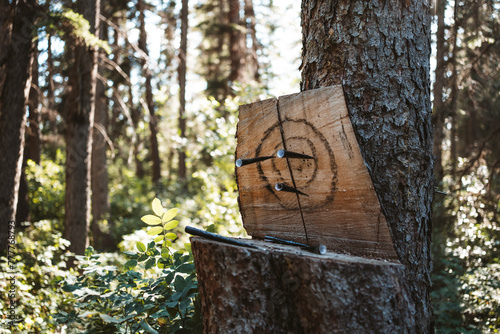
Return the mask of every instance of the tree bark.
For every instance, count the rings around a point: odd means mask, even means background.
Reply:
[[[92,146],[95,106],[95,96],[97,65],[97,48],[93,46],[87,46],[80,38],[74,38],[73,65],[70,71],[69,84],[70,90],[65,102],[66,110],[66,186],[65,209],[65,225],[64,238],[71,242],[70,251],[79,254],[83,254],[85,249],[90,244],[88,235],[90,224],[91,196],[91,166]],[[100,4],[100,0],[80,0],[77,4],[78,11],[90,23],[91,31],[94,35],[98,28]]]
[[[152,73],[150,69],[147,60],[144,60],[142,64],[145,77],[146,103],[148,108],[150,124],[150,150],[152,162],[152,180],[155,185],[161,178],[161,170],[159,152],[157,136],[158,128],[155,112],[155,106],[152,91]],[[148,56],[147,41],[147,36],[145,24],[145,15],[144,10],[145,10],[143,1],[139,1],[138,4],[140,29],[139,48]]]
[[[302,90],[306,90],[339,83],[343,84],[350,117],[366,164],[369,170],[382,207],[392,231],[399,259],[405,268],[406,277],[404,288],[415,305],[415,314],[411,316],[417,325],[410,332],[428,332],[432,330],[432,313],[429,296],[430,288],[430,264],[431,206],[434,194],[431,117],[429,79],[430,35],[430,16],[428,2],[419,0],[409,1],[344,1],[332,2],[312,0],[302,0],[303,49],[302,78]]]
[[[2,170],[0,174],[0,222],[0,254],[6,250],[9,233],[9,221],[15,221],[24,149],[26,118],[25,108],[28,98],[31,85],[31,70],[33,55],[33,40],[36,0],[30,0],[12,4],[4,0],[0,9],[2,33],[2,44],[9,45],[5,53],[2,47],[0,65],[3,73],[0,95],[0,153],[0,163]],[[9,42],[5,43],[4,38],[8,38]]]
[[[402,290],[405,276],[404,265],[339,254],[313,255],[288,246],[279,246],[257,241],[250,242],[263,249],[252,249],[224,244],[201,238],[191,238],[198,278],[205,333],[409,333],[414,327],[411,307],[412,302]]]
[[[444,138],[444,127],[445,111],[443,97],[443,90],[445,78],[445,68],[446,64],[445,59],[446,48],[445,41],[445,25],[444,21],[446,4],[446,0],[437,1],[437,9],[436,7],[437,19],[436,64],[434,88],[433,91],[434,98],[433,103],[433,114],[434,136],[433,153],[436,158],[434,169],[434,173],[438,182],[442,181],[444,173],[442,158],[442,145]]]
[[[18,201],[16,213],[16,221],[21,222],[30,221],[30,209],[28,191],[28,186],[25,171],[27,160],[31,160],[38,164],[40,163],[41,153],[41,129],[40,131],[41,115],[39,106],[40,104],[40,90],[38,80],[39,73],[38,69],[39,65],[38,60],[38,41],[34,42],[32,71],[31,76],[31,85],[29,94],[28,105],[27,134],[26,134],[23,160],[23,164],[18,195]]]
[[[183,141],[186,137],[186,117],[185,113],[186,99],[186,90],[187,48],[188,13],[188,0],[182,0],[181,18],[181,41],[179,53],[179,66],[178,70],[179,80],[179,95],[180,99],[179,118],[179,123],[180,136]],[[186,160],[186,149],[183,144],[179,151],[179,157],[178,176],[180,180],[185,180],[187,175]]]
[[[92,147],[91,172],[92,208],[92,234],[94,247],[99,250],[110,249],[110,242],[109,233],[103,232],[100,226],[100,220],[109,220],[108,216],[110,207],[109,200],[107,163],[108,129],[108,98],[106,94],[105,80],[104,75],[103,66],[98,65],[98,71],[99,77],[96,82],[95,116],[94,123]],[[107,40],[107,28],[103,23],[100,28],[100,40]],[[100,52],[104,58],[104,52]]]
[[[246,47],[243,32],[242,34],[243,27],[241,26],[240,13],[240,0],[229,0],[229,21],[230,31],[229,44],[230,62],[231,60],[229,79],[230,83],[241,80],[242,70],[245,60],[245,51]],[[228,87],[230,94],[232,91],[231,87]]]
[[[257,39],[256,32],[256,22],[254,8],[253,4],[253,0],[245,0],[245,19],[247,23],[247,35],[249,35],[252,42],[252,46],[247,52],[247,65],[249,73],[249,77],[256,81],[260,80],[259,68],[259,64],[257,51],[259,50],[259,43]]]

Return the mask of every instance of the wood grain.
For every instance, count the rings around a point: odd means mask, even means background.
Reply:
[[[240,107],[240,121],[237,132],[238,142],[236,159],[273,154],[280,148],[314,157],[314,159],[274,159],[238,168],[236,172],[240,196],[240,207],[244,225],[250,235],[257,237],[270,235],[315,245],[324,244],[331,250],[364,256],[397,260],[391,235],[358,146],[348,114],[341,86],[332,86],[264,101]],[[274,191],[276,181],[292,185],[309,196]]]

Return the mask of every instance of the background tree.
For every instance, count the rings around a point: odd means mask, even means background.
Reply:
[[[108,225],[111,221],[109,218],[109,203],[107,149],[111,141],[108,134],[109,132],[108,128],[109,118],[108,114],[109,100],[106,94],[107,82],[106,73],[104,63],[107,56],[103,50],[99,50],[98,59],[98,68],[96,80],[95,114],[93,132],[91,162],[91,206],[92,220],[91,224],[92,235],[95,247],[102,249],[110,248],[115,245],[110,238],[109,230],[114,227],[110,225],[107,226],[108,232],[103,231],[103,228],[100,223],[104,219]],[[99,38],[104,41],[108,41],[108,26],[101,21],[99,29]],[[105,5],[105,1],[101,1],[101,13]]]
[[[179,66],[178,70],[179,82],[179,100],[180,104],[179,111],[179,129],[181,140],[186,140],[186,81],[187,59],[187,44],[188,22],[188,0],[183,0],[182,4],[180,20],[181,20],[181,40],[179,52]],[[185,146],[180,148],[179,155],[179,159],[178,176],[181,182],[185,180],[187,175]]]
[[[68,91],[64,101],[66,128],[65,132],[66,142],[66,185],[65,208],[65,228],[63,236],[71,242],[70,250],[81,255],[89,244],[89,234],[91,207],[91,170],[92,138],[94,122],[95,104],[95,93],[97,73],[97,46],[87,44],[81,36],[70,35],[71,37],[66,47],[66,58],[74,60],[70,69],[68,81]],[[90,33],[95,34],[98,29],[100,6],[100,0],[79,0],[77,4],[77,10],[90,25]]]
[[[150,137],[150,151],[152,163],[152,177],[153,183],[157,183],[161,177],[161,170],[157,136],[158,129],[157,118],[155,114],[155,106],[152,89],[152,72],[150,68],[150,64],[147,45],[147,36],[145,22],[145,16],[146,4],[143,0],[138,0],[137,5],[137,9],[139,13],[139,19],[138,17],[140,34],[138,44],[139,48],[143,51],[144,57],[142,60],[142,69],[145,79],[144,88],[145,86],[145,105],[147,109],[149,117]]]
[[[437,329],[441,330],[483,332],[493,331],[499,328],[500,301],[492,297],[498,289],[500,249],[498,239],[499,213],[499,149],[498,144],[500,135],[498,86],[500,42],[498,34],[500,30],[498,1],[477,1],[466,5],[460,2],[443,2],[444,10],[453,14],[444,16],[444,24],[439,31],[439,16],[437,47],[442,52],[437,54],[436,81],[434,88],[434,111],[436,120],[436,147],[440,148],[442,173],[436,173],[440,188],[446,192],[436,196],[434,223],[434,287],[433,295]]]
[[[0,41],[2,48],[0,55],[0,69],[4,74],[0,76],[0,149],[2,153],[0,160],[2,171],[0,178],[0,185],[3,190],[0,196],[0,253],[6,250],[9,227],[9,221],[15,221],[24,149],[26,117],[25,107],[28,100],[31,83],[31,69],[33,58],[33,43],[36,9],[36,0],[16,2],[3,1],[0,11],[1,36]]]
[[[431,205],[434,193],[431,116],[429,86],[430,60],[430,15],[427,1],[411,1],[406,3],[391,0],[383,5],[362,1],[339,2],[333,5],[325,1],[305,0],[302,4],[303,54],[301,90],[306,90],[336,84],[343,84],[349,112],[362,154],[367,165],[382,207],[391,229],[399,259],[406,269],[406,291],[415,304],[416,332],[431,332],[430,269]]]

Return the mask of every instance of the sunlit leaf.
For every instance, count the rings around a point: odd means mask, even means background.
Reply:
[[[162,232],[163,232],[163,227],[159,226],[154,227],[150,228],[147,232],[148,235],[156,235]]]
[[[162,222],[160,218],[156,216],[152,215],[146,215],[141,218],[141,219],[143,222],[149,225],[157,225],[161,223]]]
[[[179,222],[178,220],[173,220],[164,225],[164,229],[166,230],[170,230],[178,226]]]
[[[164,223],[168,222],[172,219],[177,215],[178,209],[176,208],[174,208],[169,210],[163,214],[161,222],[162,221]]]
[[[166,239],[167,238],[174,240],[178,237],[177,236],[175,233],[167,233],[166,235]]]
[[[136,242],[136,247],[140,252],[144,252],[146,249],[145,245],[141,242]]]
[[[158,235],[154,240],[155,243],[160,242],[164,239],[164,235]]]
[[[161,250],[161,254],[162,258],[166,259],[170,258],[170,250],[167,248],[162,248]]]
[[[152,207],[153,211],[156,215],[160,217],[163,215],[164,211],[163,207],[160,200],[157,198],[155,198],[152,202]]]

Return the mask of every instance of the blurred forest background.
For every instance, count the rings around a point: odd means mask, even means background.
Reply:
[[[171,0],[101,0],[100,8],[93,9],[100,28],[86,19],[82,4],[94,1],[30,1],[36,11],[17,33],[0,35],[0,89],[6,81],[9,65],[6,54],[9,45],[34,37],[34,59],[26,114],[24,156],[16,216],[18,291],[18,315],[24,319],[18,330],[45,332],[60,330],[62,323],[82,322],[95,314],[72,314],[71,288],[62,289],[60,285],[74,279],[75,270],[66,268],[67,249],[82,255],[89,243],[102,255],[99,264],[91,251],[81,259],[96,269],[90,285],[103,287],[110,282],[130,282],[131,276],[109,276],[106,264],[120,266],[127,263],[126,252],[135,247],[145,254],[141,246],[150,242],[140,217],[150,212],[151,201],[157,196],[166,209],[178,208],[179,225],[173,248],[189,249],[182,227],[189,225],[230,236],[245,236],[239,214],[233,168],[238,105],[299,91],[301,46],[300,5],[296,1],[238,0],[175,1]],[[433,24],[433,109],[435,132],[436,177],[438,184],[434,205],[433,234],[433,302],[437,333],[500,332],[500,2],[484,0],[468,1],[441,1],[437,3]],[[79,63],[80,53],[92,47],[98,49],[98,69],[95,78],[94,125],[77,111],[85,95]],[[8,322],[8,286],[3,279],[0,283],[1,321]],[[11,1],[1,0],[2,32],[13,15]],[[127,285],[133,292],[136,314],[154,314],[140,308],[139,289],[153,284]],[[78,186],[87,177],[74,166],[89,160],[91,188]],[[183,318],[182,307],[196,313],[196,301],[194,296],[169,316]],[[79,308],[99,301],[87,290]],[[96,329],[115,324],[112,320],[103,312]],[[156,315],[155,326],[173,326],[174,322],[162,323],[164,315]],[[152,268],[147,266],[141,272],[141,279],[150,279]],[[144,323],[135,319],[144,332],[151,332]],[[90,136],[94,139],[89,147],[81,140]],[[184,322],[174,328],[189,328]],[[10,333],[5,325],[0,332]]]

